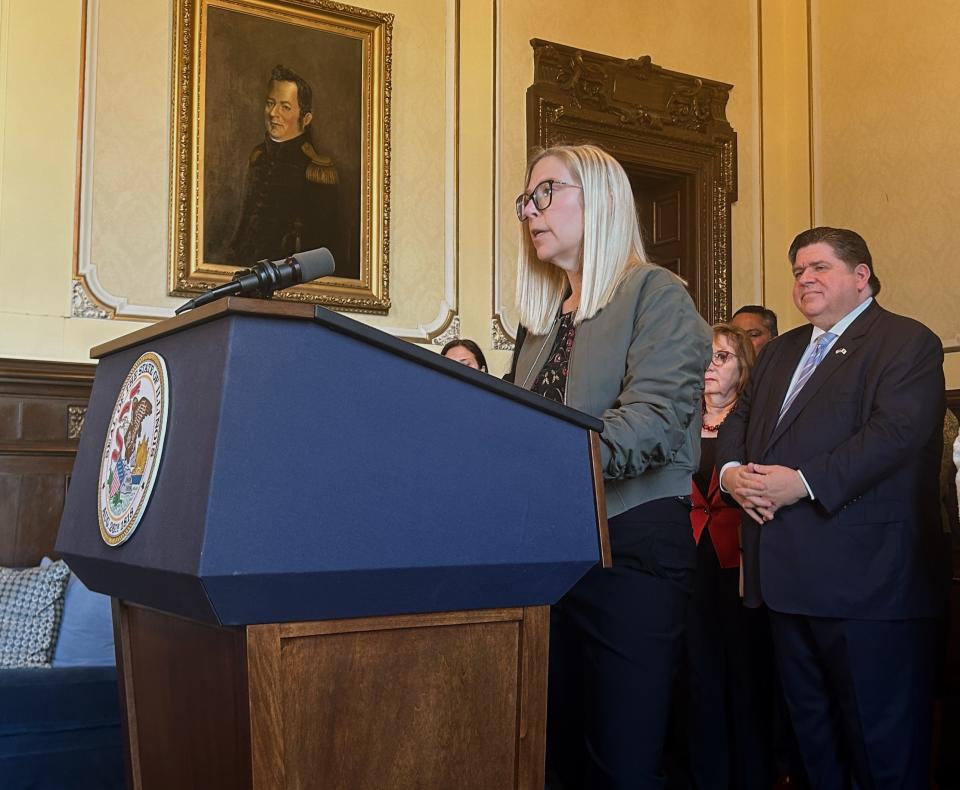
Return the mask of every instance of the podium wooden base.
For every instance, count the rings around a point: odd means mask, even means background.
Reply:
[[[178,788],[274,790],[308,788],[363,790],[471,790],[541,790],[544,782],[548,607],[538,607],[231,627],[216,627],[115,600],[114,611],[131,790],[168,790]]]

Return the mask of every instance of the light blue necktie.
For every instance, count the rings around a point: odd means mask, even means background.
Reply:
[[[830,332],[826,332],[818,338],[811,353],[804,363],[793,385],[787,395],[781,408],[778,420],[778,424],[783,417],[824,356],[827,348],[836,336]]]

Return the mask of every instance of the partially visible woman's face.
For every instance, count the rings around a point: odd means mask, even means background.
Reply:
[[[583,238],[583,205],[581,189],[555,182],[550,205],[542,211],[537,210],[532,200],[528,202],[524,210],[527,229],[539,260],[551,263],[566,271],[576,271],[580,270]],[[556,157],[545,157],[535,164],[526,187],[528,195],[544,181],[551,180],[573,184],[577,183],[564,164]]]
[[[722,363],[712,358],[705,374],[705,394],[717,396],[724,399],[735,396],[740,374],[740,365],[735,346],[727,336],[722,334],[716,334],[713,340],[713,351],[715,356],[726,356]]]
[[[478,361],[473,353],[463,346],[455,346],[447,351],[444,356],[472,368],[479,370],[480,368]]]

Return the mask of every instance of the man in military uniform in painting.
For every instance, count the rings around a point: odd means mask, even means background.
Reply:
[[[342,231],[339,219],[339,175],[330,157],[319,154],[311,141],[308,128],[314,118],[312,89],[304,79],[287,67],[278,64],[271,73],[264,110],[265,139],[249,154],[241,217],[230,245],[230,263],[244,267],[263,259],[278,260],[298,252],[323,246],[329,248],[338,262],[343,254]]]

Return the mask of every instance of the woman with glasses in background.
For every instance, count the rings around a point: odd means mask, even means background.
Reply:
[[[592,569],[551,611],[547,778],[550,789],[663,787],[661,759],[674,677],[681,661],[683,628],[697,552],[689,526],[690,479],[698,464],[703,373],[710,359],[710,333],[678,277],[646,260],[629,179],[617,161],[596,146],[553,147],[535,155],[528,166],[525,190],[515,201],[522,228],[518,264],[517,295],[520,321],[527,334],[515,357],[514,383],[603,419],[600,450],[614,567]],[[531,458],[549,475],[550,460],[531,448]]]
[[[697,546],[697,568],[687,622],[686,730],[688,767],[693,788],[732,788],[771,788],[774,778],[772,755],[772,654],[765,610],[747,610],[742,604],[740,590],[740,538],[741,508],[721,493],[715,466],[717,433],[748,381],[755,357],[754,345],[745,331],[728,323],[713,326],[713,355],[705,374],[700,466],[693,476],[691,523]]]

